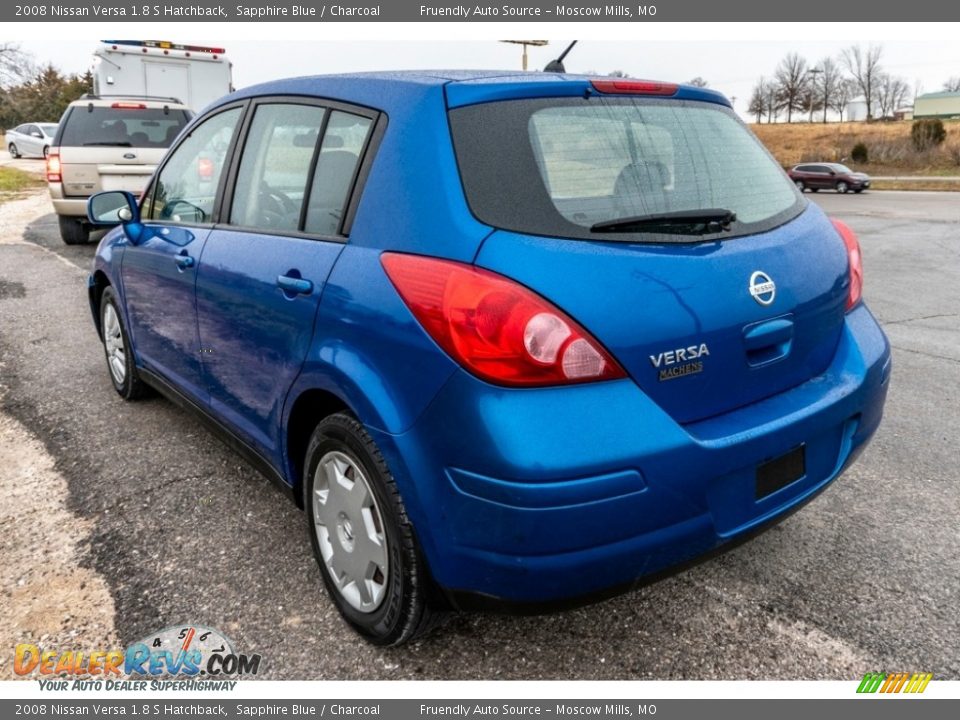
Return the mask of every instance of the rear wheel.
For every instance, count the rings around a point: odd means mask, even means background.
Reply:
[[[107,287],[102,294],[100,306],[101,332],[109,373],[115,390],[126,400],[133,400],[147,394],[147,387],[140,379],[134,362],[128,334],[124,326],[116,295],[112,287]]]
[[[62,239],[65,244],[72,245],[84,244],[89,241],[90,229],[81,219],[75,217],[65,216],[58,216],[58,220],[60,233]]]
[[[847,183],[843,181],[839,181],[836,185],[836,189],[838,193],[844,194],[848,192],[849,188]]]
[[[49,146],[44,146],[43,149],[43,156],[45,159],[49,156],[49,152],[50,150]]]
[[[306,513],[312,547],[328,592],[342,616],[359,633],[375,645],[400,645],[429,630],[435,615],[427,601],[428,573],[397,487],[379,450],[360,422],[348,414],[338,413],[322,420],[312,435],[305,459]]]
[[[801,180],[797,180],[796,179],[795,184],[797,188],[801,193],[804,192],[805,188],[805,183]]]
[[[19,151],[17,147],[14,143],[10,143],[8,147],[9,154],[15,159],[20,157]]]

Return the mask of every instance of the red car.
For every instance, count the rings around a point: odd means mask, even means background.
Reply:
[[[812,192],[816,192],[821,189],[832,189],[840,193],[846,193],[850,191],[857,193],[869,188],[871,183],[868,174],[854,172],[842,164],[832,163],[821,163],[817,164],[800,164],[789,170],[788,174],[801,192],[808,189]]]

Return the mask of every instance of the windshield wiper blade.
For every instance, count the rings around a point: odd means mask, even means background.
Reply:
[[[125,147],[132,147],[130,142],[117,141],[119,142],[89,142],[83,143],[83,146],[102,146]]]
[[[616,232],[628,232],[661,227],[669,227],[674,232],[684,227],[689,227],[691,234],[695,232],[717,232],[730,229],[730,225],[736,221],[736,213],[727,209],[711,208],[707,209],[677,211],[641,216],[635,216],[599,222],[591,226],[590,230],[595,233]]]

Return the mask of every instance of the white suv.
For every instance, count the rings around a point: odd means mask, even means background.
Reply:
[[[138,195],[142,192],[164,154],[192,116],[191,110],[175,98],[125,97],[86,95],[69,105],[62,118],[47,160],[47,180],[63,241],[68,244],[81,244],[89,240],[90,227],[86,220],[88,198],[97,192],[111,190],[123,190]]]

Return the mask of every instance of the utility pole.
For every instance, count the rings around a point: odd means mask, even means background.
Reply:
[[[525,72],[528,68],[528,46],[539,47],[548,45],[548,40],[501,40],[502,43],[515,44],[522,45],[522,68]]]
[[[813,109],[815,96],[815,92],[817,89],[816,76],[824,72],[824,70],[820,68],[812,68],[807,71],[811,78],[810,82],[811,86],[809,98],[809,122],[813,124]]]

